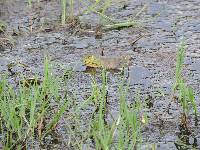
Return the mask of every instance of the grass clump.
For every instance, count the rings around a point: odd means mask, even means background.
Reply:
[[[144,124],[142,123],[141,118],[141,114],[143,106],[140,101],[139,97],[136,98],[134,104],[130,107],[126,101],[128,92],[128,87],[127,85],[124,89],[125,80],[123,77],[122,81],[124,81],[120,84],[119,89],[120,97],[119,95],[120,107],[119,114],[117,118],[113,118],[113,121],[107,121],[107,117],[106,117],[109,113],[109,111],[107,107],[107,78],[106,73],[107,72],[103,71],[102,76],[102,85],[100,89],[96,84],[95,100],[98,104],[98,108],[95,114],[94,113],[94,118],[91,124],[91,134],[95,144],[95,149],[99,149],[108,150],[113,148],[118,150],[133,149],[139,146],[142,140],[141,133],[141,129]]]
[[[174,90],[176,90],[177,89],[179,94],[179,98],[181,105],[182,106],[184,115],[187,116],[189,110],[189,106],[191,105],[193,109],[193,111],[196,117],[198,114],[197,105],[196,105],[194,93],[191,87],[187,85],[182,75],[183,65],[184,65],[185,51],[186,47],[184,42],[182,42],[178,50],[177,55],[176,67],[175,76],[176,82],[174,86]]]
[[[1,127],[0,125],[1,131],[1,140],[3,145],[5,149],[19,149],[26,148],[35,138],[40,140],[40,143],[46,135],[53,130],[64,112],[67,106],[67,99],[61,99],[59,95],[58,83],[58,79],[49,72],[48,60],[45,58],[44,81],[39,86],[36,77],[34,84],[28,87],[25,83],[19,83],[19,87],[17,89],[10,85],[8,81],[5,76],[0,83],[0,103]],[[51,105],[53,102],[56,108],[52,113]]]
[[[62,8],[61,13],[61,24],[64,25],[65,25],[67,18],[68,16],[69,18],[69,19],[73,20],[74,16],[74,0],[68,0],[70,1],[65,0],[61,0],[61,10]],[[67,4],[69,4],[69,15],[67,15]]]

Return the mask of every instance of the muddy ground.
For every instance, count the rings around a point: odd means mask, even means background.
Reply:
[[[105,13],[119,21],[126,20],[133,17],[145,6],[145,10],[135,18],[141,23],[136,27],[132,27],[116,30],[102,31],[102,38],[99,39],[95,38],[95,32],[100,22],[99,16],[93,13],[79,15],[80,21],[75,21],[70,23],[63,27],[60,26],[60,4],[55,0],[41,0],[40,3],[34,3],[32,10],[29,9],[25,0],[7,0],[0,3],[0,19],[7,23],[6,35],[12,37],[13,43],[9,41],[5,41],[1,43],[0,54],[0,72],[7,71],[7,65],[12,62],[26,64],[27,71],[19,67],[14,68],[14,72],[19,72],[24,74],[28,77],[36,73],[42,74],[44,55],[48,55],[54,65],[55,69],[58,74],[63,72],[61,67],[66,68],[69,66],[74,66],[76,72],[70,80],[68,87],[69,91],[77,93],[80,101],[84,100],[90,92],[91,86],[91,74],[82,72],[82,68],[79,66],[83,56],[90,54],[101,55],[102,51],[107,56],[113,56],[130,55],[133,59],[131,63],[129,75],[130,87],[128,99],[131,104],[139,88],[142,99],[150,104],[147,110],[149,119],[149,123],[142,133],[144,141],[144,143],[156,143],[158,149],[181,149],[180,145],[175,144],[181,135],[180,120],[181,107],[177,102],[173,100],[173,95],[171,89],[175,80],[175,69],[176,53],[183,37],[187,44],[186,56],[183,75],[188,84],[191,85],[195,92],[198,107],[200,110],[200,89],[199,91],[200,82],[200,4],[199,0],[126,0],[118,1],[114,0],[112,4]],[[120,75],[116,73],[109,73],[109,90],[108,88],[109,109],[115,116],[118,112],[119,106],[119,100],[116,92]],[[199,121],[196,127],[192,114],[189,119],[189,123],[192,133],[183,142],[188,145],[192,145],[200,150],[200,138]],[[64,141],[67,137],[65,129],[65,115],[60,122],[57,132],[59,134],[60,140],[56,147],[61,149],[65,147]],[[29,18],[33,18],[32,28],[33,28],[32,34],[30,31]],[[84,115],[86,120],[90,110],[86,110]],[[145,36],[134,42],[140,35]],[[77,10],[74,14],[78,14]]]

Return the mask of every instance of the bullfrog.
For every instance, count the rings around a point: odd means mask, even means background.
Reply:
[[[129,56],[122,56],[116,57],[102,56],[88,55],[83,58],[83,62],[85,65],[86,66],[96,68],[103,68],[110,69],[119,70],[124,67],[128,67],[131,63],[131,57]]]

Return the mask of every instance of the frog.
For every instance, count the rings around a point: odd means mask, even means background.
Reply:
[[[98,56],[92,55],[88,55],[83,58],[83,62],[85,65],[86,66],[94,68],[103,68],[111,70],[120,70],[124,67],[128,67],[131,63],[131,58],[132,60],[131,56],[128,55],[116,57],[112,56]]]

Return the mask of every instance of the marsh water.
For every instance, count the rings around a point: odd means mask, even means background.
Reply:
[[[181,106],[173,100],[172,87],[175,82],[175,76],[176,54],[181,41],[184,40],[187,46],[183,74],[184,78],[193,89],[195,93],[198,110],[200,110],[200,16],[200,4],[199,0],[118,0],[113,0],[105,14],[120,22],[131,18],[136,20],[140,23],[135,27],[130,27],[117,30],[110,30],[102,31],[102,38],[95,38],[95,32],[101,22],[101,18],[96,13],[78,14],[78,8],[75,4],[75,14],[79,16],[79,20],[62,26],[60,24],[60,6],[58,0],[43,0],[39,2],[34,2],[32,9],[28,8],[26,0],[8,0],[0,2],[0,19],[4,21],[7,25],[5,34],[11,36],[13,43],[6,41],[1,43],[0,52],[0,72],[4,72],[8,70],[8,65],[12,63],[21,65],[16,65],[12,68],[12,72],[16,73],[23,74],[27,77],[31,77],[36,73],[42,76],[44,59],[47,54],[52,63],[56,74],[61,74],[64,68],[73,67],[76,72],[70,80],[68,87],[69,92],[75,92],[80,101],[84,100],[90,92],[91,86],[91,74],[85,72],[82,63],[82,58],[87,55],[102,55],[114,57],[125,55],[131,56],[131,62],[127,78],[130,82],[130,86],[128,100],[131,104],[138,90],[142,100],[146,101],[149,105],[146,111],[149,119],[147,127],[142,131],[143,143],[142,148],[145,149],[146,145],[154,143],[156,144],[157,149],[168,149],[172,150],[181,149],[191,149],[192,146],[200,150],[200,136],[199,121],[195,126],[195,121],[191,114],[189,121],[189,125],[192,133],[185,138],[181,138],[182,132],[180,125]],[[117,90],[120,73],[108,73],[108,82],[109,86],[108,91],[109,109],[115,117],[119,111]],[[68,138],[63,116],[56,131],[59,138],[54,142],[47,143],[51,149],[65,149],[65,143]],[[86,119],[91,110],[85,110],[82,117]],[[32,19],[32,32],[30,32],[30,16]],[[137,16],[136,14],[142,10],[145,5],[145,9]],[[10,76],[10,80],[16,80],[14,76]],[[190,148],[181,148],[185,144]],[[96,76],[101,76],[97,71]],[[179,145],[181,139],[183,144]],[[85,7],[81,5],[81,10]],[[6,35],[1,34],[2,38]],[[143,37],[138,39],[141,35]],[[84,123],[82,125],[84,130]]]

